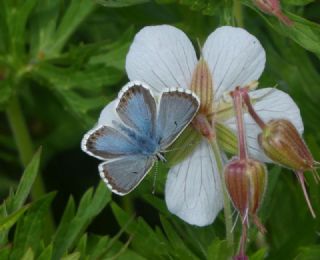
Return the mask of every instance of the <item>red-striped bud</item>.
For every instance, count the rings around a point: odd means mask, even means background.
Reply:
[[[276,120],[272,120],[265,125],[262,132],[258,137],[259,144],[267,156],[274,161],[286,167],[297,171],[301,171],[312,170],[314,167],[314,161],[313,157],[294,125],[290,121],[283,119]]]
[[[259,9],[267,14],[273,15],[275,16],[282,22],[288,26],[292,26],[293,22],[285,15],[283,13],[281,9],[280,2],[279,0],[253,0],[254,3]]]
[[[256,160],[248,159],[241,160],[237,158],[234,158],[225,166],[224,175],[227,189],[234,206],[239,212],[244,222],[247,221],[248,215],[253,216],[253,220],[260,230],[260,231],[265,232],[264,227],[260,223],[256,215],[259,208],[261,204],[266,187],[267,181],[267,173],[266,168],[263,164]]]
[[[315,214],[311,204],[306,190],[304,178],[304,171],[312,171],[312,172],[317,183],[319,181],[319,177],[316,172],[315,167],[316,162],[315,162],[311,153],[294,125],[289,121],[284,119],[270,120],[263,128],[262,133],[258,137],[259,144],[265,153],[269,158],[283,166],[287,167],[295,171],[301,186],[308,206],[313,217],[315,217]]]

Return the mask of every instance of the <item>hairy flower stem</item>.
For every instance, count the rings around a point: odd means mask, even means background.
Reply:
[[[22,166],[25,168],[31,160],[34,153],[33,145],[31,139],[29,132],[26,125],[25,119],[21,110],[18,98],[14,97],[8,105],[6,112],[7,117],[16,143],[20,158]],[[45,190],[42,178],[40,174],[38,174],[33,185],[31,192],[31,196],[33,200],[37,200],[45,194]],[[53,219],[51,215],[44,220],[48,223],[45,225],[49,232],[53,231]]]
[[[239,256],[245,259],[246,244],[247,236],[247,221],[244,221],[243,219],[242,226],[242,233],[240,243]]]
[[[233,100],[236,118],[237,124],[238,141],[239,153],[239,159],[242,160],[248,159],[246,143],[245,130],[243,123],[243,112],[242,108],[243,104],[242,98],[241,91],[239,87],[238,87],[233,91],[231,93],[232,98],[233,96]]]
[[[244,27],[243,16],[242,12],[242,8],[241,1],[239,0],[234,0],[233,3],[233,15],[236,21],[236,25],[239,27]]]
[[[233,249],[234,243],[234,239],[232,231],[233,224],[232,221],[232,216],[231,205],[227,190],[226,185],[224,181],[223,170],[223,164],[221,156],[220,149],[218,145],[217,140],[216,138],[211,138],[213,139],[209,140],[211,144],[217,164],[217,165],[222,183],[223,194],[224,212],[225,221],[226,235],[226,239],[229,247]]]
[[[250,98],[246,89],[242,89],[241,91],[241,95],[245,104],[246,104],[248,111],[251,116],[261,129],[262,129],[266,126],[265,122],[261,119],[255,111],[251,103]]]

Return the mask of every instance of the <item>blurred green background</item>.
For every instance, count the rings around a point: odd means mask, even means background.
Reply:
[[[291,95],[300,108],[305,126],[304,137],[316,160],[320,161],[320,120],[319,111],[320,89],[320,2],[311,0],[281,0],[282,9],[295,24],[291,27],[284,26],[274,17],[261,12],[248,0],[235,1],[227,0],[176,0],[105,0],[98,2],[91,0],[0,0],[0,194],[2,202],[0,209],[0,259],[222,259],[227,259],[234,253],[226,246],[222,213],[210,227],[198,228],[184,223],[167,211],[163,198],[163,190],[167,169],[162,164],[158,175],[156,195],[151,195],[153,176],[147,177],[137,189],[126,197],[112,196],[100,181],[97,168],[98,162],[81,151],[80,142],[84,133],[93,126],[102,108],[116,96],[119,89],[128,81],[124,67],[126,54],[136,32],[145,25],[170,24],[184,30],[195,44],[198,38],[202,44],[208,35],[217,27],[226,24],[243,27],[258,38],[266,51],[267,59],[266,68],[259,83],[260,87],[275,86]],[[270,167],[268,188],[260,215],[268,230],[266,236],[261,236],[253,227],[250,231],[248,253],[251,259],[320,259],[320,219],[311,219],[301,191],[293,172],[275,167]],[[315,184],[311,174],[307,172],[308,190],[317,215],[320,216],[320,186]],[[234,229],[235,237],[239,239],[240,225]],[[42,151],[33,156],[41,145]]]

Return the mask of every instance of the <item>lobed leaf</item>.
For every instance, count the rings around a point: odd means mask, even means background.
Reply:
[[[39,170],[40,158],[42,149],[40,148],[39,148],[26,168],[19,183],[18,187],[13,197],[9,198],[7,204],[8,212],[10,213],[19,210],[22,206],[28,197],[30,193],[33,184],[37,176]]]
[[[11,257],[13,259],[20,259],[29,247],[35,254],[39,252],[40,248],[40,243],[44,226],[44,222],[45,218],[49,211],[49,208],[54,197],[56,193],[48,193],[42,198],[38,200],[31,204],[30,208],[25,216],[19,220],[18,224],[15,231],[14,238],[14,246],[12,250]]]

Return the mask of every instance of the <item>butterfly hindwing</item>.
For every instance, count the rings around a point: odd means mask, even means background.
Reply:
[[[147,85],[137,81],[133,81],[126,85],[120,92],[116,106],[116,111],[120,119],[112,121],[112,126],[102,125],[95,128],[88,132],[84,137],[82,141],[82,149],[90,155],[106,161],[99,165],[100,175],[112,191],[121,195],[125,195],[134,189],[146,175],[152,167],[161,152],[172,143],[191,121],[195,115],[199,107],[199,100],[191,91],[183,89],[171,89],[162,93],[159,106],[156,105],[155,99]]]
[[[117,130],[109,126],[100,126],[90,131],[83,137],[82,144],[82,149],[90,155],[100,159],[109,159],[114,158],[125,155],[136,154],[140,152],[139,146],[132,140],[128,137]]]
[[[142,180],[150,170],[154,163],[155,159],[152,157],[143,156],[139,155],[134,155],[130,156],[127,156],[113,160],[108,161],[100,164],[99,167],[100,175],[110,189],[114,192],[120,195],[124,195],[128,193],[134,189]]]
[[[155,100],[150,91],[148,86],[143,83],[137,81],[133,81],[128,84],[121,91],[118,99],[119,101],[116,110],[119,116],[124,123],[139,133],[148,137],[154,138],[156,115],[156,105]]]
[[[163,92],[160,101],[158,116],[157,121],[157,134],[156,138],[162,150],[170,145],[179,135],[184,129],[191,121],[195,115],[199,108],[199,101],[197,97],[190,91],[185,89],[170,89],[167,91]]]

